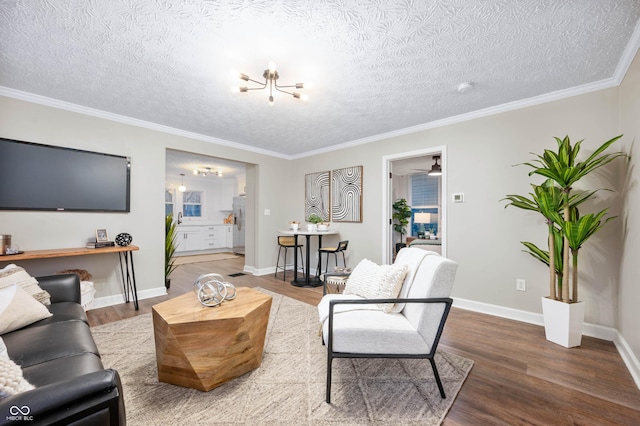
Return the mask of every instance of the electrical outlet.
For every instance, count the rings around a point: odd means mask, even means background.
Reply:
[[[521,291],[526,291],[526,280],[524,279],[517,279],[516,282],[516,290]]]

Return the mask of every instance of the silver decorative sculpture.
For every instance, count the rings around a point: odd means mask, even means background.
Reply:
[[[233,300],[236,296],[236,289],[234,285],[225,281],[222,275],[214,273],[207,274],[204,274],[197,278],[194,284],[194,290],[197,295],[199,301],[203,306],[212,307],[220,305],[225,300]]]

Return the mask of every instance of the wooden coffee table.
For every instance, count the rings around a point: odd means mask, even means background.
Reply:
[[[259,367],[261,363],[272,298],[268,295],[250,288],[240,287],[234,300],[225,301],[218,307],[205,307],[200,304],[195,293],[191,292],[163,302],[152,307],[158,376],[160,381],[182,386],[208,391],[230,380]]]

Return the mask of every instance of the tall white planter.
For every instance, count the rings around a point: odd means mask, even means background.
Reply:
[[[542,299],[542,307],[544,320],[546,339],[552,342],[568,348],[580,346],[581,342],[584,317],[584,302],[572,303],[565,303],[544,297]]]

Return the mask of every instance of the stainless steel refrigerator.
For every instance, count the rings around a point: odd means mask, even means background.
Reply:
[[[245,214],[246,196],[239,196],[233,198],[233,214],[234,218],[233,235],[233,253],[244,255],[245,253]]]

